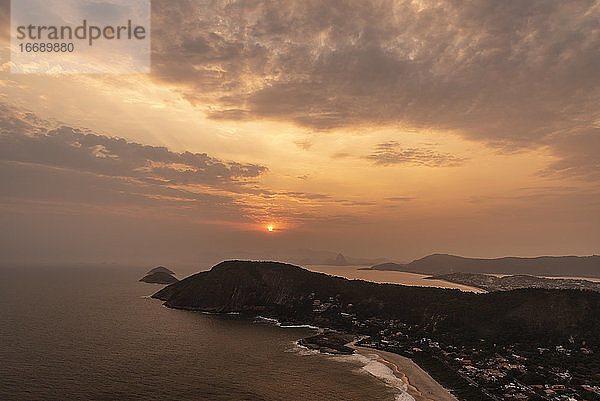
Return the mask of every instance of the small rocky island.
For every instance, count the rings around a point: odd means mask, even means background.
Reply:
[[[144,277],[138,281],[143,282],[157,284],[171,284],[179,281],[174,276],[174,272],[167,268],[162,266],[160,266],[150,270]]]

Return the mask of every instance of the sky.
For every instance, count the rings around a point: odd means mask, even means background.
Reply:
[[[0,72],[0,250],[4,263],[48,263],[85,262],[173,264],[234,257],[270,258],[303,249],[336,251],[352,256],[407,261],[435,252],[480,257],[599,254],[600,246],[600,1],[580,0],[378,1],[244,0],[228,2],[152,0],[151,72],[147,74],[11,74],[9,1],[0,0],[1,41]]]

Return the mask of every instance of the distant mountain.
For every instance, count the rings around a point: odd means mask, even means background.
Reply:
[[[391,262],[386,262],[388,263],[384,263],[373,266],[369,268],[363,268],[360,270],[377,270],[398,271],[406,271],[406,264],[402,264]]]
[[[600,277],[600,256],[563,256],[559,257],[545,256],[531,258],[507,257],[493,259],[471,258],[442,254],[433,254],[406,264],[388,263],[372,266],[371,270],[388,270],[414,272],[426,274],[443,274],[463,272],[468,273],[509,274],[523,274],[543,276]]]
[[[358,330],[352,321],[368,322],[373,327],[385,320],[398,320],[423,330],[423,337],[468,338],[475,342],[481,339],[511,343],[520,341],[538,344],[554,341],[567,341],[571,336],[594,344],[600,343],[600,293],[586,291],[529,289],[481,294],[468,293],[455,290],[371,283],[359,280],[350,280],[309,271],[289,264],[270,262],[227,261],[218,264],[209,271],[198,273],[162,289],[152,296],[164,301],[165,305],[173,308],[219,312],[237,312],[275,318],[284,321],[313,324],[345,330]],[[319,313],[326,306],[326,312]]]
[[[146,274],[160,273],[158,272],[166,273],[172,275],[176,274],[175,273],[169,269],[163,266],[159,266],[157,267],[152,269]]]
[[[343,253],[337,253],[330,251],[318,251],[301,248],[287,251],[275,259],[290,263],[302,265],[315,265],[350,266],[370,265],[386,260],[382,258],[361,258],[344,255]]]
[[[208,267],[213,265],[219,261],[233,259],[231,258],[250,260],[270,260],[304,266],[309,265],[370,266],[388,261],[390,259],[379,257],[373,258],[359,257],[343,253],[338,251],[318,250],[307,248],[288,248],[282,249],[278,248],[276,249],[268,249],[245,251],[234,250],[226,252],[203,253],[202,258],[202,263]]]
[[[336,256],[335,260],[333,260],[333,263],[336,265],[341,266],[345,266],[350,264],[344,255],[340,253],[339,252]]]

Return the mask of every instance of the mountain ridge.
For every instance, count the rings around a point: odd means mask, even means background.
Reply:
[[[378,270],[403,271],[424,274],[444,274],[461,272],[468,273],[507,274],[527,274],[541,276],[600,277],[600,256],[596,255],[586,256],[549,256],[527,257],[475,258],[464,257],[447,254],[432,254],[405,264],[391,262],[375,265],[365,270]]]

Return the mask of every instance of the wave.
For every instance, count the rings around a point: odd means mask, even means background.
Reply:
[[[322,331],[326,329],[320,328],[320,327],[307,324],[289,325],[282,325],[280,321],[274,318],[270,318],[261,316],[256,316],[257,321],[263,321],[269,323],[271,323],[279,327],[284,328],[305,328]]]
[[[279,326],[281,325],[279,321],[277,319],[260,316],[256,316],[256,319],[260,321],[264,321],[266,322],[276,324],[274,325]]]
[[[380,380],[383,384],[396,390],[395,401],[416,401],[411,395],[407,393],[407,384],[400,378],[395,375],[391,368],[381,361],[378,355],[374,354],[365,355],[356,353],[351,355],[338,355],[322,353],[318,350],[314,350],[299,344],[298,342],[293,341],[290,348],[286,349],[286,352],[293,352],[303,356],[309,356],[320,355],[334,359],[339,361],[361,366],[357,371],[361,373],[368,374]]]
[[[283,325],[279,324],[279,327],[286,328],[305,328],[317,330],[323,330],[322,328],[315,326],[307,324],[295,325]]]
[[[374,354],[369,355],[357,354],[351,354],[353,355],[341,356],[335,356],[335,358],[341,361],[352,362],[363,366],[358,370],[363,373],[368,374],[378,379],[386,385],[397,390],[397,394],[395,396],[395,401],[416,401],[411,395],[407,393],[407,384],[402,379],[395,375],[393,371],[389,366],[382,362],[378,355]]]
[[[291,347],[285,350],[285,352],[291,352],[296,353],[301,356],[316,355],[320,354],[320,351],[318,350],[311,349],[302,345],[301,345],[296,341],[292,341],[291,343]]]

